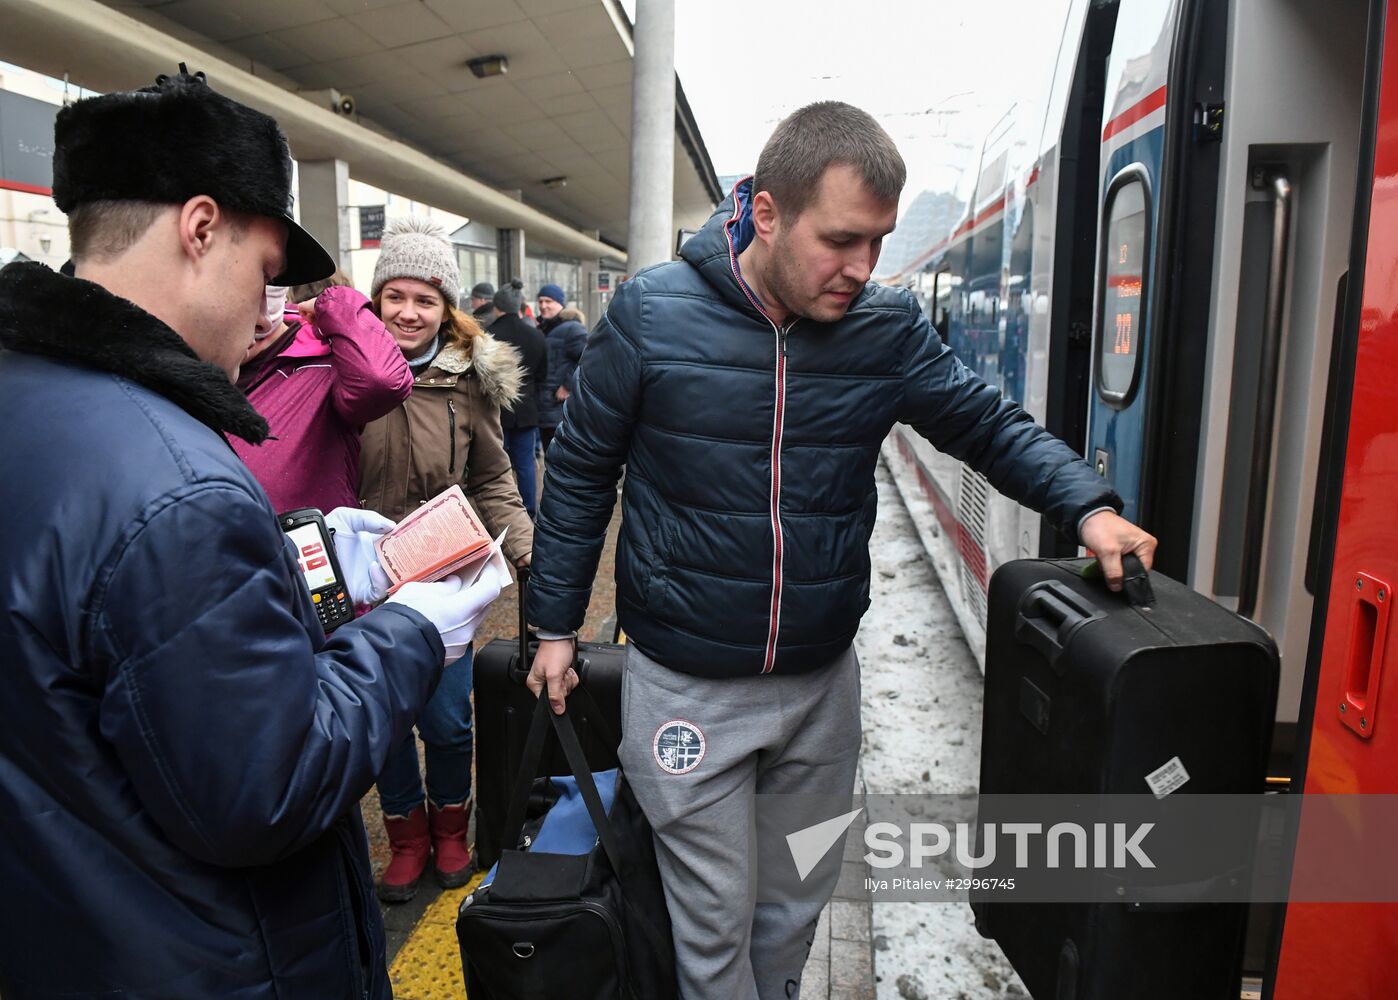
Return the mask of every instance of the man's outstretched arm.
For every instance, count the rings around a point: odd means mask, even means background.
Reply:
[[[1134,552],[1149,568],[1157,542],[1153,536],[1118,515],[1123,503],[1114,490],[1075,452],[1033,420],[1029,414],[960,362],[909,298],[914,344],[906,370],[898,419],[913,426],[937,448],[959,459],[984,475],[999,492],[1043,514],[1064,533],[1079,540],[1099,558],[1110,589],[1119,590],[1122,585],[1121,555]]]

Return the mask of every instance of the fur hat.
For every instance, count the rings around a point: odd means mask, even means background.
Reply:
[[[291,160],[286,138],[274,119],[213,91],[201,73],[190,75],[182,63],[177,76],[158,76],[155,86],[80,100],[60,110],[55,120],[52,195],[58,208],[65,213],[82,204],[103,200],[135,200],[179,205],[200,194],[211,196],[222,208],[279,219],[287,224],[286,268],[272,283],[285,286],[318,280],[334,272],[336,264],[322,246],[292,219]]]
[[[457,307],[459,302],[460,273],[455,251],[444,228],[437,223],[425,218],[410,216],[391,220],[385,226],[380,245],[380,254],[375,268],[371,286],[371,296],[376,296],[387,282],[399,278],[412,278],[437,287],[451,306]]]

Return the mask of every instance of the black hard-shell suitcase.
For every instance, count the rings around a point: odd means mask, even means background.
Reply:
[[[1173,795],[1260,793],[1264,787],[1280,666],[1276,646],[1266,631],[1170,578],[1145,571],[1134,557],[1127,557],[1127,586],[1121,594],[1109,591],[1089,560],[1021,560],[1002,565],[990,580],[980,790],[981,795],[1150,795],[1146,777],[1178,757],[1189,778]],[[1246,904],[1206,902],[1194,905],[1088,902],[1015,902],[1005,893],[971,892],[978,930],[999,943],[1036,1000],[1205,1000],[1238,996]]]
[[[482,871],[496,862],[500,856],[511,784],[518,772],[537,699],[524,683],[538,642],[528,636],[524,612],[528,573],[519,573],[520,632],[518,639],[494,639],[477,653],[474,663],[475,793],[476,823],[474,863]],[[595,726],[590,719],[591,707],[569,701],[569,714],[592,772],[618,767],[617,748],[601,732],[620,733],[620,697],[625,647],[619,644],[579,642],[575,669],[603,717],[603,726]],[[548,744],[538,774],[542,776],[566,776],[573,772],[557,743]],[[535,803],[541,813],[549,803]]]

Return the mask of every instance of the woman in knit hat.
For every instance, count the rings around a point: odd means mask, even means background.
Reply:
[[[504,554],[518,565],[527,565],[532,545],[532,524],[523,506],[502,437],[499,413],[515,404],[522,377],[515,349],[492,338],[459,307],[460,275],[454,250],[443,228],[425,219],[392,220],[385,228],[371,287],[372,303],[413,371],[413,390],[404,403],[365,429],[362,443],[360,505],[398,520],[455,483],[460,483],[493,536],[508,527]],[[470,653],[448,667],[417,724],[426,750],[426,803],[415,742],[410,735],[390,756],[377,782],[392,856],[379,887],[379,896],[389,903],[411,899],[432,854],[436,878],[445,888],[466,884],[472,872],[466,834],[470,809],[472,660]]]

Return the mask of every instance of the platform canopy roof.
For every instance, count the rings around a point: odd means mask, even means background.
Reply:
[[[139,58],[121,80],[122,50],[107,44],[103,59],[83,58],[81,6],[121,15],[328,110],[333,92],[354,102],[347,120],[420,152],[444,166],[614,247],[624,247],[627,233],[632,43],[631,23],[616,0],[129,0],[67,0],[68,37],[25,38],[26,59],[18,51],[0,57],[101,90],[139,85],[150,68]],[[498,200],[463,197],[444,205],[441,191],[418,190],[410,172],[396,185],[380,166],[359,170],[354,151],[338,148],[335,129],[301,128],[279,108],[263,108],[283,121],[297,158],[347,158],[352,176],[491,225],[512,226],[514,221],[499,216]],[[709,215],[722,192],[677,78],[675,226],[694,228]],[[0,19],[24,27],[11,13],[53,9],[48,0],[0,0]],[[508,68],[501,75],[476,76],[469,62],[502,55]]]

